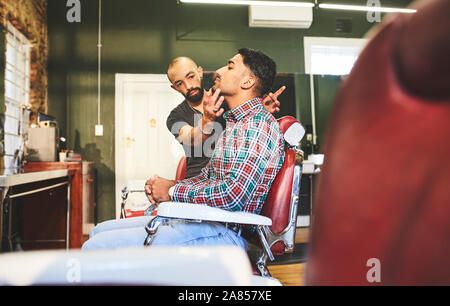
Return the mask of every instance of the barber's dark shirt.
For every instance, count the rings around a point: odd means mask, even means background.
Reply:
[[[225,120],[221,117],[216,120],[214,132],[203,144],[196,146],[192,146],[183,144],[183,148],[186,156],[186,171],[185,178],[190,178],[199,175],[201,171],[201,169],[205,167],[209,161],[217,139],[226,126]],[[186,100],[185,100],[170,112],[166,122],[168,130],[175,136],[178,141],[179,132],[182,127],[186,125],[189,125],[193,127],[197,127],[202,116],[202,113],[190,106]],[[227,111],[228,109],[226,103],[223,103],[222,107]]]

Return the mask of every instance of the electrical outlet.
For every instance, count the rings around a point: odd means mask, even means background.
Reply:
[[[95,136],[103,136],[103,125],[96,125],[95,128]]]

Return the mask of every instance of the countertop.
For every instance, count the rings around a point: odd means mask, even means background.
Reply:
[[[59,170],[38,171],[34,172],[20,173],[16,174],[0,175],[0,187],[8,187],[18,185],[52,179],[67,176],[69,169],[57,169]]]

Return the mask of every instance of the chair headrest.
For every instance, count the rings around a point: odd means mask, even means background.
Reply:
[[[278,122],[281,130],[284,135],[284,138],[287,143],[292,146],[296,146],[304,136],[305,134],[305,130],[301,123],[295,118],[291,116],[285,116],[278,119]]]

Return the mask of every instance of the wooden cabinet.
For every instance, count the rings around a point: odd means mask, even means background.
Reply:
[[[67,169],[70,182],[70,198],[69,221],[70,219],[69,234],[70,248],[80,248],[83,240],[83,207],[82,203],[83,195],[82,163],[82,161],[78,162],[31,162],[26,164],[24,168],[26,172],[32,172],[53,170],[62,169]],[[53,209],[60,210],[62,207],[52,207],[52,201],[47,201],[45,205],[50,207],[45,207],[45,211],[40,212],[44,218],[46,213],[47,213]],[[39,222],[36,222],[35,231],[39,231]],[[61,226],[55,229],[56,231],[60,231],[64,228]],[[44,234],[44,230],[41,226],[41,234]],[[60,233],[55,233],[59,239]],[[33,226],[26,225],[29,228],[33,228]],[[28,219],[33,220],[33,217]],[[63,196],[60,193],[59,196]]]
[[[20,191],[23,195],[28,190],[34,190],[45,189],[45,190],[24,195],[10,200],[10,207],[13,219],[16,223],[11,241],[13,245],[8,249],[17,250],[62,249],[69,247],[70,237],[70,230],[67,223],[70,219],[68,207],[69,200],[68,195],[69,188],[68,177],[41,181],[12,187],[9,193],[14,194]]]
[[[4,174],[0,176],[0,222],[1,238],[0,251],[5,251],[64,248],[70,248],[70,195],[69,188],[73,175],[69,175],[69,169],[57,169],[55,170]]]

